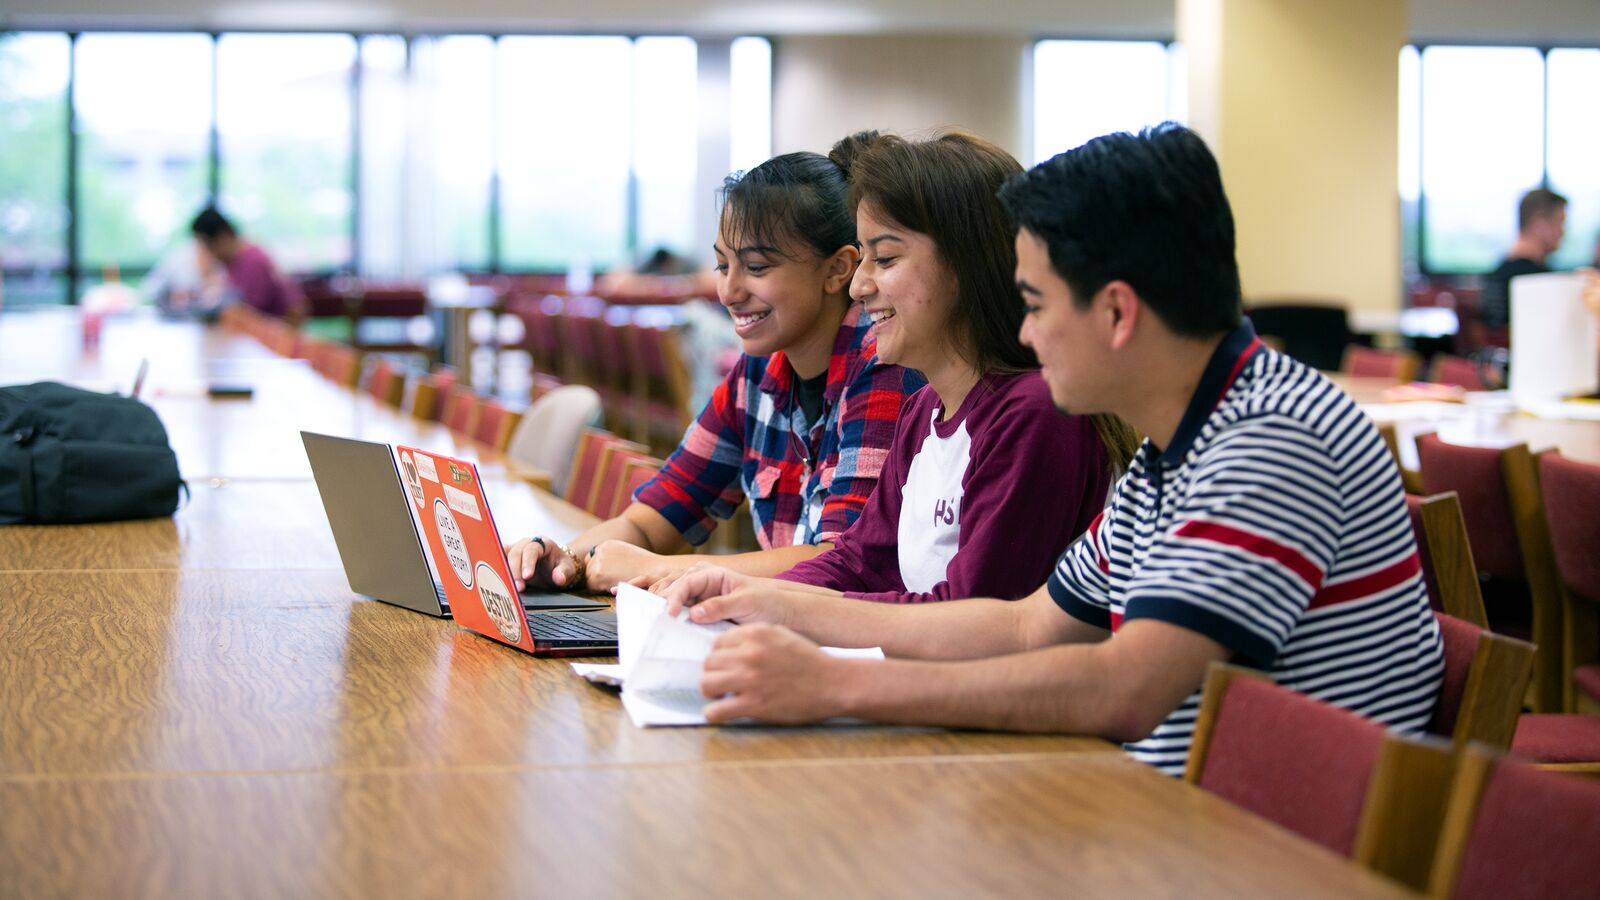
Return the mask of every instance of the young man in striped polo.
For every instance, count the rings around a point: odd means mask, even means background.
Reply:
[[[1316,372],[1262,345],[1242,316],[1233,220],[1216,162],[1197,135],[1170,123],[1142,133],[1105,136],[1047,162],[1007,184],[1001,195],[1019,225],[1017,283],[1028,310],[1021,338],[1036,350],[1057,407],[1078,413],[1115,412],[1148,437],[1094,525],[1065,551],[1048,583],[1020,602],[980,599],[904,607],[806,595],[803,588],[709,569],[693,572],[666,590],[671,604],[694,604],[694,620],[754,623],[721,636],[702,676],[709,720],[811,721],[841,715],[891,722],[1101,735],[1122,742],[1134,756],[1174,775],[1183,771],[1206,667],[1226,659],[1268,671],[1278,682],[1403,731],[1422,731],[1436,702],[1443,669],[1439,633],[1428,606],[1399,476],[1378,433],[1349,398]],[[838,660],[821,654],[816,645],[883,646],[889,661]]]

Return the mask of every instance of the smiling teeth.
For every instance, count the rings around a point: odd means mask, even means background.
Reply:
[[[873,324],[877,324],[894,317],[895,311],[891,309],[873,312],[869,312],[869,316]]]
[[[765,318],[770,315],[770,311],[757,314],[747,315],[734,314],[733,319],[737,327],[742,327],[753,324]]]

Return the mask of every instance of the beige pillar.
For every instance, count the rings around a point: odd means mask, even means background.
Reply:
[[[1247,304],[1253,298],[1324,297],[1344,302],[1354,311],[1379,312],[1398,309],[1402,292],[1398,191],[1398,55],[1407,38],[1405,0],[1177,0],[1178,37],[1189,55],[1190,122],[1217,154],[1236,220],[1239,260]]]

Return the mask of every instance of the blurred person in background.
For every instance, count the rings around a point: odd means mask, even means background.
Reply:
[[[1519,234],[1507,256],[1494,271],[1485,276],[1481,310],[1483,324],[1490,329],[1505,328],[1509,323],[1509,282],[1513,277],[1548,272],[1547,258],[1560,247],[1564,237],[1567,201],[1565,197],[1547,189],[1538,188],[1525,193],[1519,204],[1518,218]]]
[[[229,280],[243,302],[266,314],[281,317],[298,317],[302,311],[303,301],[297,288],[281,274],[270,257],[261,247],[242,238],[233,224],[213,206],[208,206],[199,213],[191,224],[191,231],[208,254],[225,268]]]

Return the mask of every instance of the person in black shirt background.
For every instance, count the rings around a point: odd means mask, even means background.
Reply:
[[[1494,271],[1485,276],[1482,298],[1481,317],[1485,326],[1494,329],[1505,328],[1509,323],[1509,281],[1517,276],[1547,272],[1546,260],[1561,244],[1564,239],[1567,198],[1543,187],[1526,192],[1519,204],[1519,235],[1507,256]]]

